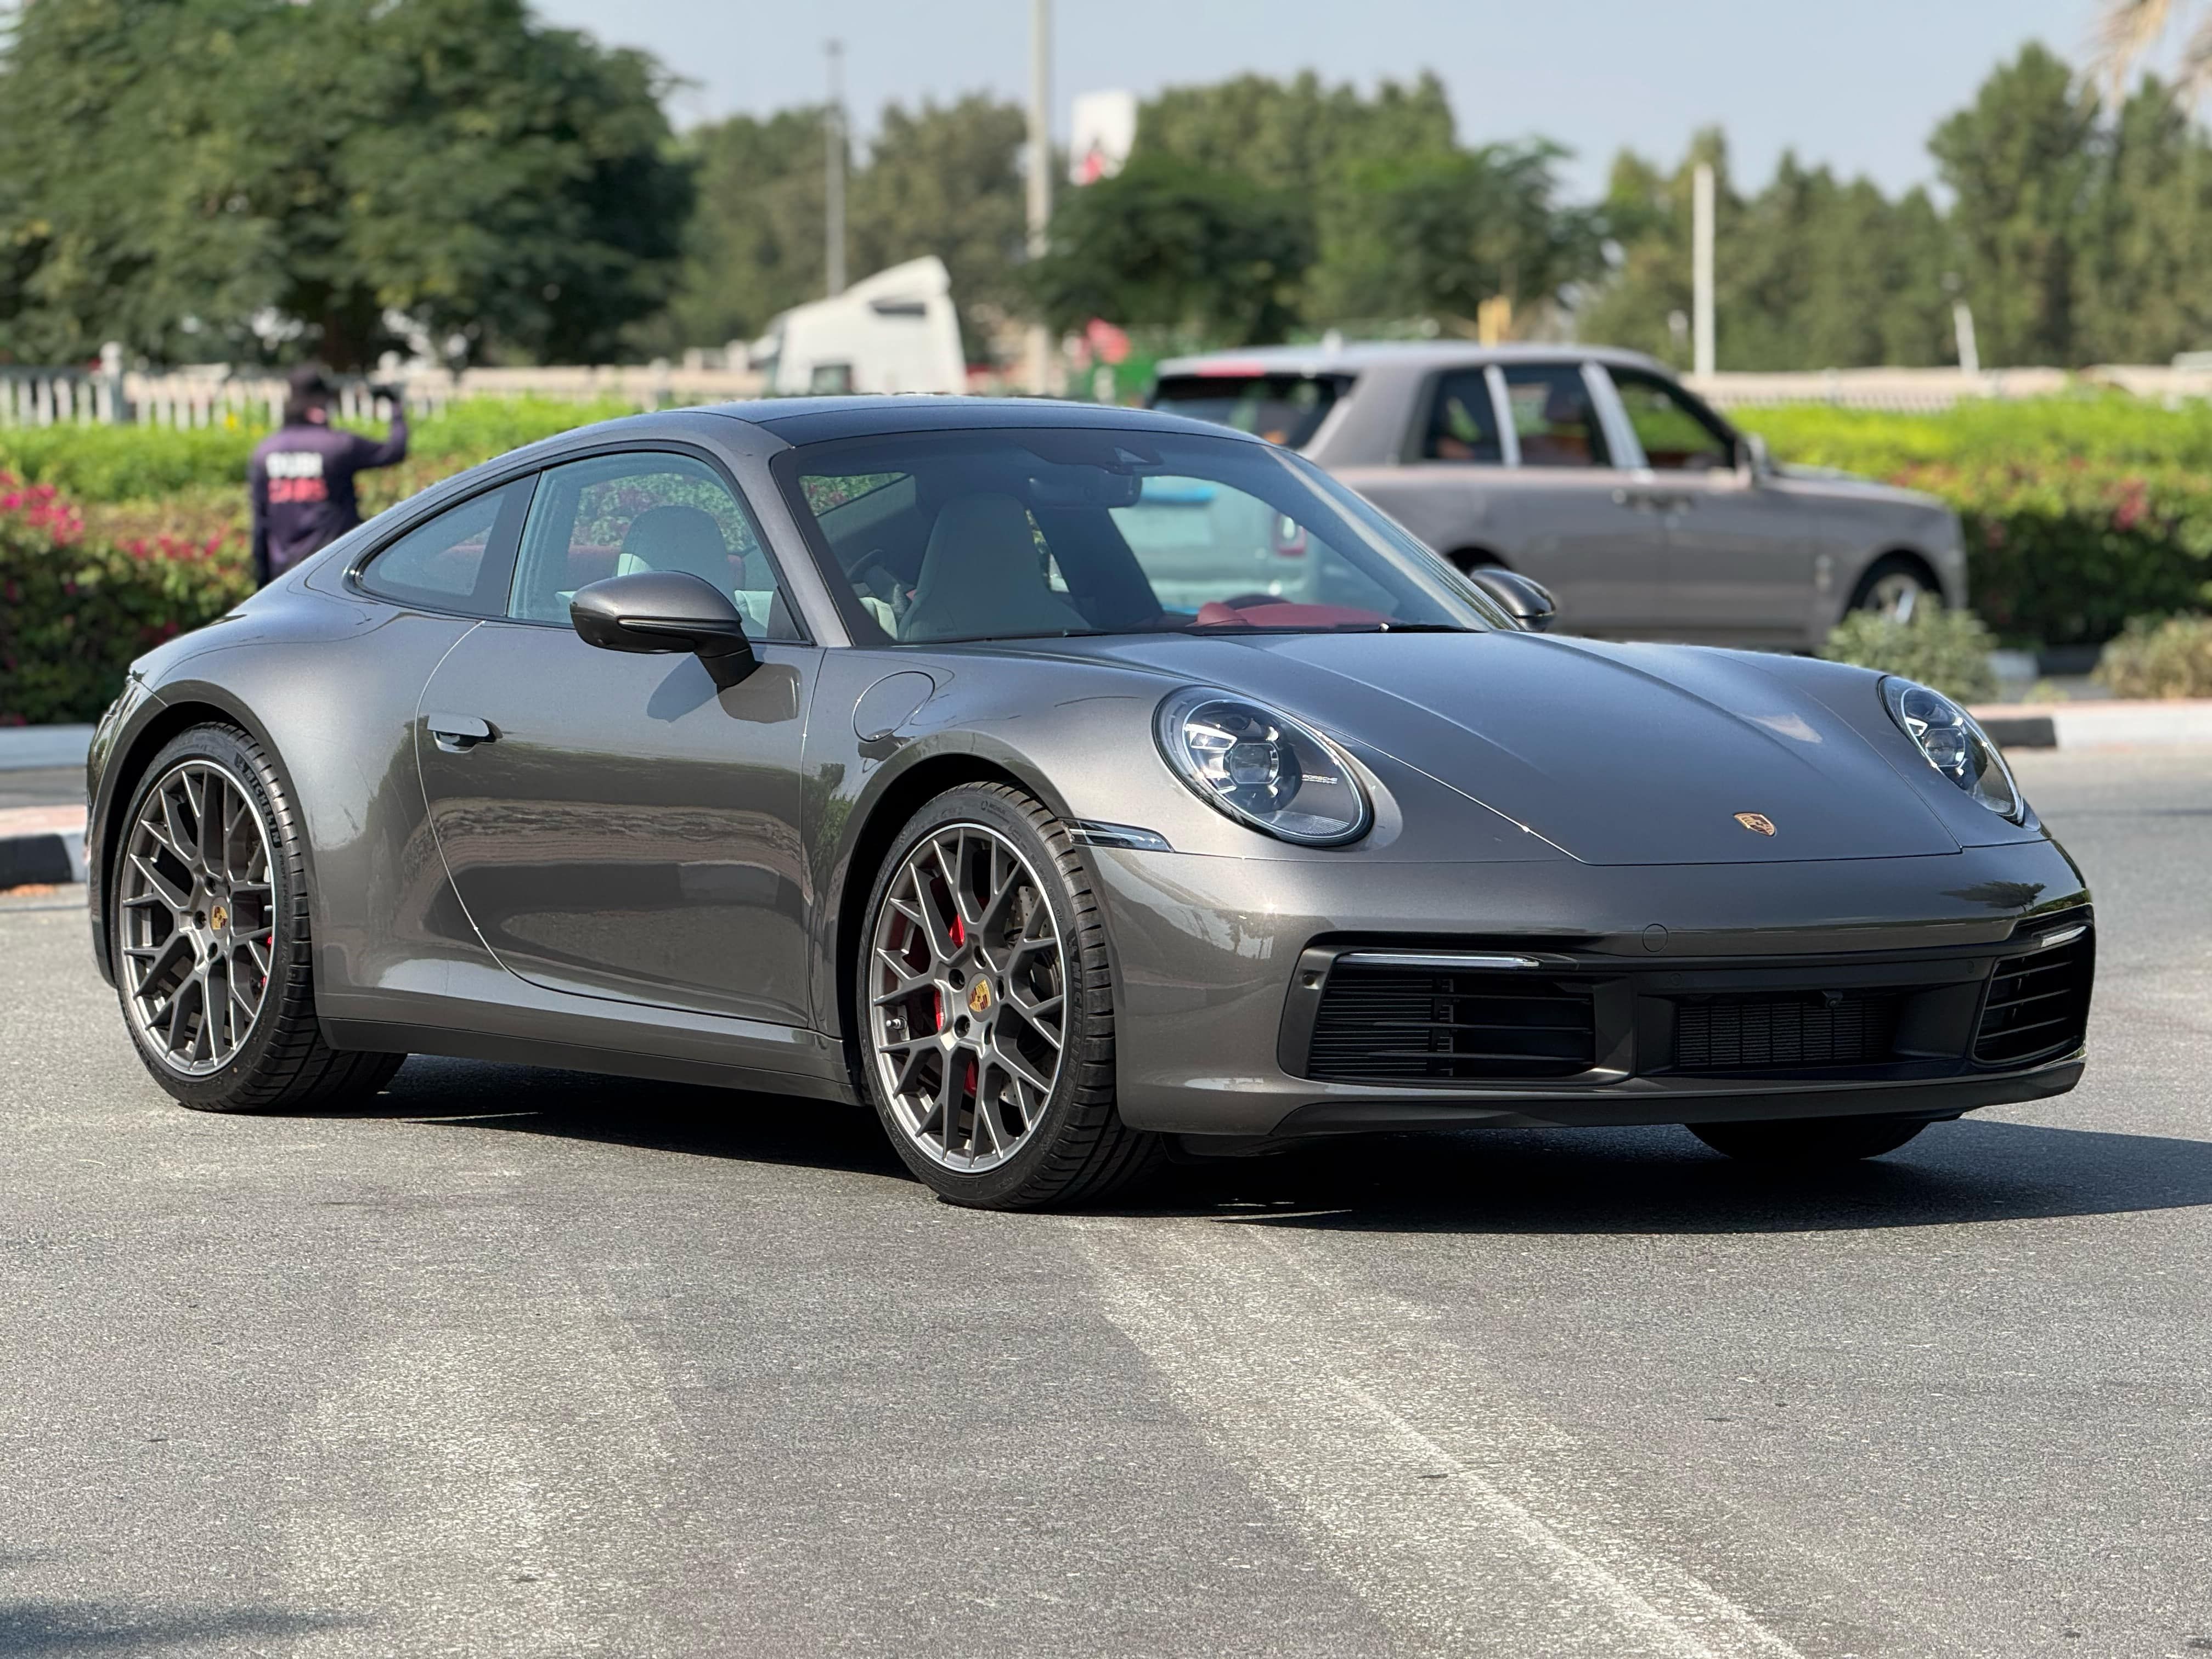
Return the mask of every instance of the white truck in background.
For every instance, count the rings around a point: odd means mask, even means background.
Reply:
[[[832,297],[794,307],[777,316],[749,351],[751,366],[767,375],[767,391],[775,395],[915,392],[958,393],[966,391],[966,367],[948,271],[940,258],[928,255],[878,272]]]

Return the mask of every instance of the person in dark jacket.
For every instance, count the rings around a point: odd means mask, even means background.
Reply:
[[[319,368],[305,366],[292,371],[283,427],[256,446],[248,467],[252,522],[252,558],[257,583],[262,586],[361,523],[355,480],[360,471],[395,465],[407,455],[408,434],[403,402],[392,388],[374,388],[392,405],[389,432],[382,442],[329,425],[334,390]]]

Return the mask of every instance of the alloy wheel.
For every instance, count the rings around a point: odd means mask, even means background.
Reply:
[[[951,1170],[973,1173],[994,1168],[1016,1154],[1037,1128],[1058,1083],[1067,1035],[1067,957],[1042,883],[1023,852],[1000,832],[972,822],[934,828],[906,854],[884,893],[872,940],[868,975],[872,1062],[896,1122],[912,1144],[932,1161]]]
[[[131,825],[120,870],[121,961],[129,1017],[148,1047],[167,1068],[186,1076],[207,1076],[231,1062],[258,1023],[267,995],[273,955],[274,895],[269,836],[259,809],[239,779],[211,761],[187,760],[171,769],[145,795]]]
[[[1925,585],[1915,575],[1905,571],[1893,570],[1877,578],[1868,588],[1861,609],[1897,623],[1908,623],[1927,594]]]

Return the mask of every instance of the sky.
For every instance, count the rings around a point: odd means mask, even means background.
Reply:
[[[1330,82],[1404,79],[1432,69],[1448,88],[1463,143],[1549,136],[1577,152],[1565,175],[1575,195],[1600,195],[1610,159],[1623,146],[1672,162],[1698,128],[1717,122],[1728,132],[1738,182],[1764,182],[1784,148],[1848,174],[1867,173],[1890,192],[1933,179],[1924,140],[1940,118],[1965,103],[1992,66],[2035,39],[2075,62],[2086,58],[2096,0],[1055,0],[1054,95],[1056,133],[1065,138],[1069,100],[1079,92],[1212,82],[1250,70],[1282,76],[1311,67]],[[678,125],[821,100],[826,40],[844,42],[848,107],[863,137],[884,102],[946,101],[972,89],[1026,100],[1030,3],[1022,0],[532,0],[544,20],[651,52],[689,82],[671,101]]]

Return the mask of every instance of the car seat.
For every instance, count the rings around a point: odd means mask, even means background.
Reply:
[[[939,510],[922,559],[912,600],[900,623],[902,641],[1032,636],[1089,629],[1090,623],[1068,600],[1051,590],[1044,574],[1042,556],[1026,509],[1010,495],[981,494],[949,499]]]
[[[633,520],[624,536],[614,574],[619,576],[646,571],[682,571],[699,576],[727,596],[744,586],[744,558],[728,549],[714,516],[700,507],[685,505],[664,505],[647,509]]]

